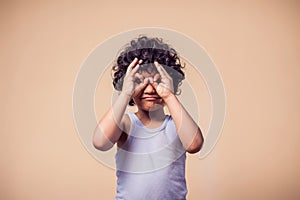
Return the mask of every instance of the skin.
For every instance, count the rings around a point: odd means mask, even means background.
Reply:
[[[115,102],[112,106],[99,122],[94,132],[93,143],[94,147],[103,151],[109,150],[116,142],[119,148],[123,145],[127,138],[127,134],[130,129],[130,120],[128,115],[123,115],[130,99],[133,99],[139,110],[134,114],[140,119],[143,124],[149,128],[156,128],[162,124],[166,116],[163,107],[166,105],[175,124],[178,135],[186,151],[190,153],[195,153],[201,150],[203,142],[203,136],[201,130],[174,94],[173,80],[165,70],[159,63],[155,62],[154,63],[156,70],[139,71],[142,61],[135,58],[128,68],[124,79],[122,91]]]

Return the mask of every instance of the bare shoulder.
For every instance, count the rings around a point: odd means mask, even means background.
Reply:
[[[130,131],[131,121],[128,115],[129,114],[125,114],[123,117],[122,122],[122,127],[123,125],[122,129],[123,127],[122,133],[117,143],[117,146],[120,147],[126,142],[128,135]]]

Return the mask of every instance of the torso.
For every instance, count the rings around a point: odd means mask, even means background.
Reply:
[[[126,141],[128,137],[128,133],[130,132],[131,121],[128,115],[129,114],[125,114],[123,120],[123,125],[122,123],[123,129],[123,131],[117,143],[117,146],[120,148]],[[162,119],[157,121],[151,120],[153,121],[143,119],[137,114],[139,113],[135,113],[135,114],[139,119],[145,127],[152,129],[154,129],[161,126],[164,122],[167,115],[165,115]]]
[[[175,125],[171,117],[169,116],[161,123],[157,123],[155,128],[147,128],[135,114],[130,113],[130,118],[127,114],[123,121],[129,120],[129,124],[125,125],[124,129],[127,133],[123,133],[118,143],[123,148],[119,148],[115,157],[116,159],[117,191],[116,199],[146,200],[151,199],[177,199],[184,200],[187,192],[185,178],[185,150],[182,145],[176,131]],[[133,130],[129,130],[131,126]]]

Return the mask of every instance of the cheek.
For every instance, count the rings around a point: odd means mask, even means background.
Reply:
[[[139,105],[141,101],[140,100],[139,98],[134,98],[133,96],[133,100],[135,104],[135,105]]]

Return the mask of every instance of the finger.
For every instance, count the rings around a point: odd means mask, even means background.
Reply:
[[[163,66],[159,64],[161,66],[159,66],[164,73],[167,78],[172,79],[172,77],[170,75]]]
[[[135,96],[139,95],[142,90],[147,86],[147,83],[143,82],[139,84],[138,84],[135,89],[134,92],[134,96]]]
[[[166,71],[163,67],[162,65],[161,65],[156,61],[154,62],[157,69],[160,75],[161,76],[159,81],[162,82],[166,83],[171,81],[172,83],[173,79]]]
[[[147,84],[149,83],[149,78],[144,78],[144,82],[142,83]]]
[[[157,70],[161,76],[162,77],[167,77],[167,73],[161,65],[156,61],[154,61],[154,63],[156,67]]]
[[[147,82],[151,84],[155,81],[153,81],[153,77],[149,77],[148,79],[149,81]]]
[[[143,80],[142,82],[138,84],[139,83],[135,83],[135,87],[133,96],[138,96],[143,89],[148,85],[148,78],[144,78],[142,75],[143,79]],[[140,74],[137,73],[139,77]]]
[[[160,74],[158,73],[154,75],[153,80],[155,82],[159,83],[161,78]]]
[[[135,58],[130,64],[127,69],[126,74],[129,74],[131,72],[129,71],[133,71],[132,70],[135,66],[137,64],[138,58]]]
[[[143,83],[144,79],[144,75],[143,77],[140,73],[136,73],[134,74],[135,80],[139,80],[139,83]]]
[[[139,70],[140,66],[140,65],[142,62],[142,60],[139,60],[138,64],[132,69],[131,73],[134,74]]]
[[[158,83],[157,82],[153,82],[151,85],[153,86],[155,90],[157,89],[158,85]]]
[[[129,72],[132,76],[133,75],[137,72],[140,67],[140,65],[138,64]]]

